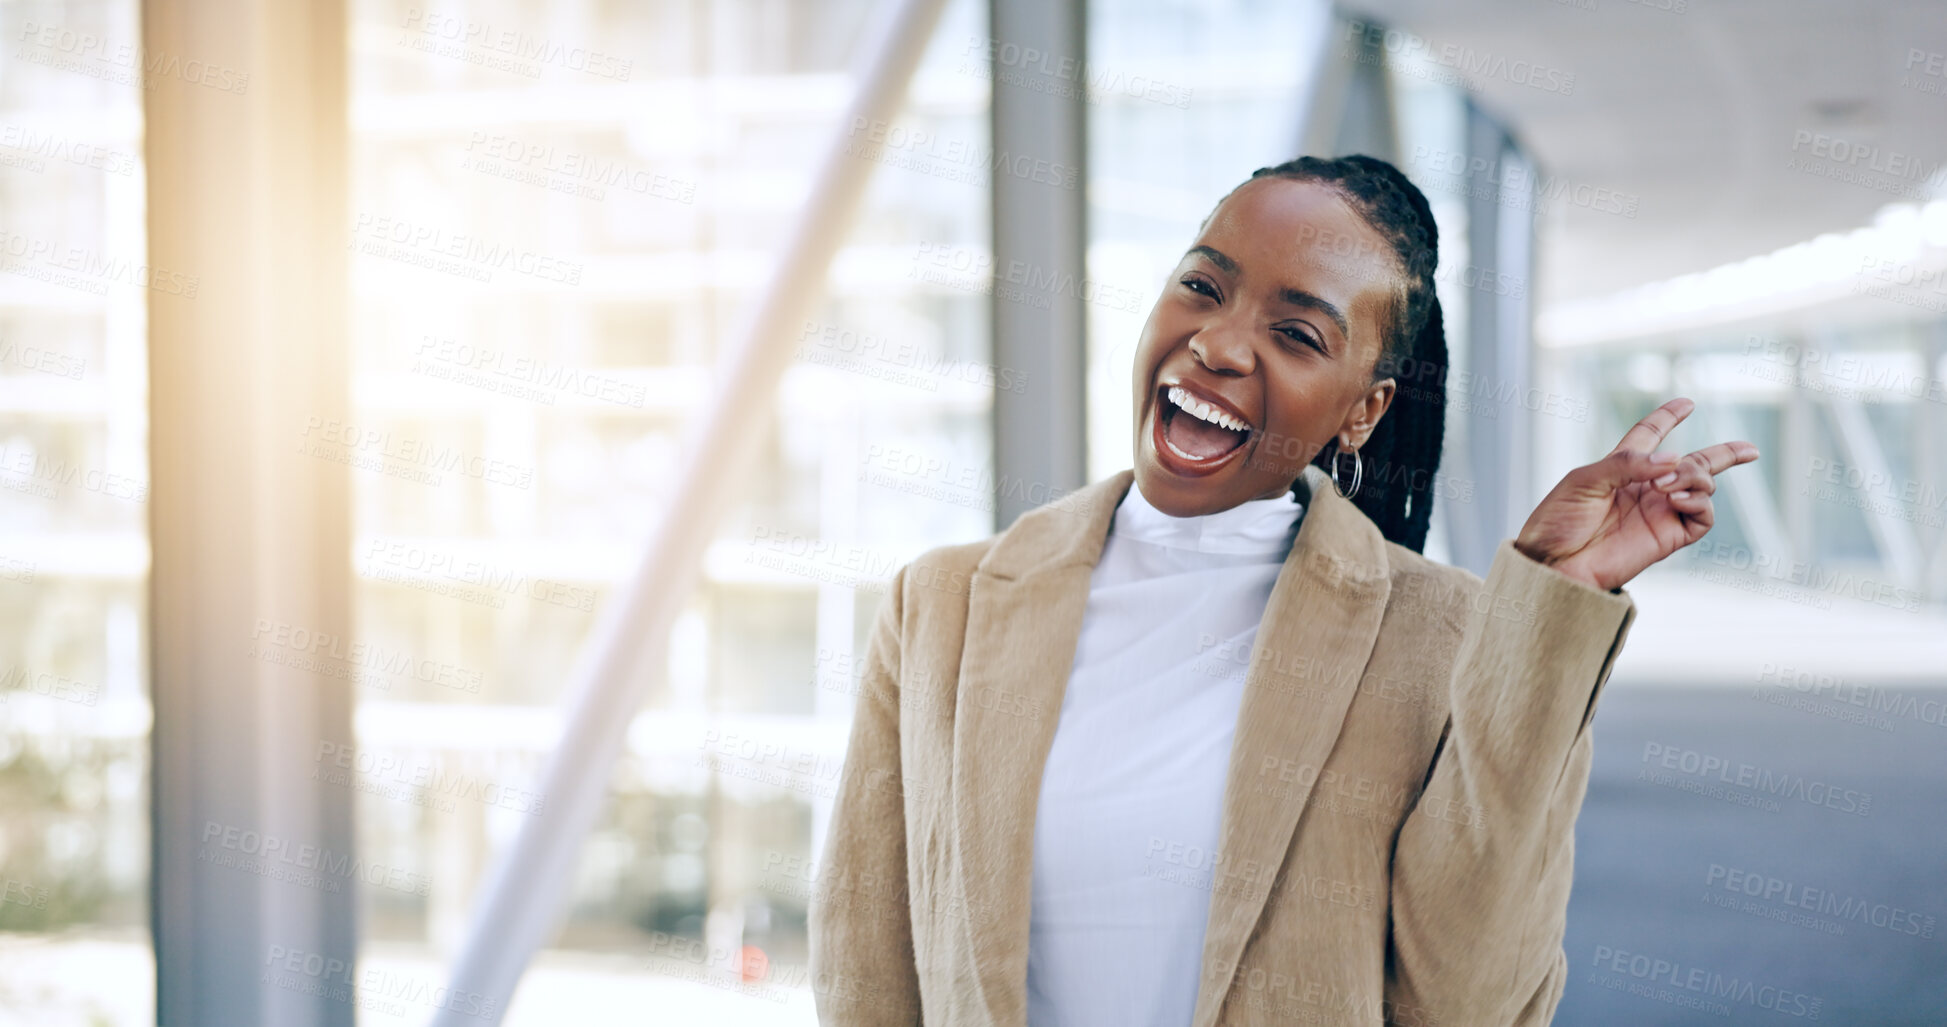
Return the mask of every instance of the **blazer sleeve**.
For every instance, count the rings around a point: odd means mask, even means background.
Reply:
[[[818,1019],[822,1025],[912,1025],[920,1023],[920,996],[908,902],[905,816],[900,733],[901,629],[908,567],[901,567],[893,577],[869,638],[845,761],[841,772],[830,825],[808,910],[809,960]]]
[[[1591,760],[1590,718],[1636,613],[1632,599],[1576,581],[1525,556],[1504,539],[1469,616],[1450,679],[1450,716],[1423,793],[1402,824],[1391,870],[1391,932],[1386,980],[1387,1022],[1412,1027],[1549,1024],[1563,989],[1568,968],[1561,945],[1572,878],[1573,826],[1585,792]]]

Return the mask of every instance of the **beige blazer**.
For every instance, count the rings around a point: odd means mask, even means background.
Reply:
[[[1573,830],[1592,758],[1589,719],[1635,614],[1632,599],[1569,579],[1501,544],[1486,581],[1393,544],[1313,466],[1300,479],[1308,511],[1274,586],[1252,652],[1208,656],[1249,662],[1227,779],[1218,853],[1152,852],[1157,868],[1211,894],[1193,1027],[1284,1024],[1539,1025],[1550,1022],[1568,973],[1561,944],[1571,883]],[[1094,564],[1134,472],[1126,469],[1025,514],[998,537],[930,550],[895,573],[869,638],[855,720],[810,909],[811,974],[824,1024],[1023,1025],[1025,1016],[1032,846],[1041,776],[1075,654]]]

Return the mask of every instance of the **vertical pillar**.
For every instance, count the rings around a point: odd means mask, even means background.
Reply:
[[[1947,382],[1947,321],[1935,321],[1918,346],[1922,362],[1922,374],[1926,383],[1921,400],[1916,403],[1914,457],[1913,465],[1923,498],[1923,508],[1939,514],[1938,498],[1947,488],[1947,414],[1947,405],[1936,401],[1938,384]],[[1930,539],[1932,549],[1921,585],[1928,598],[1938,601],[1947,598],[1947,532],[1937,520],[1920,533],[1923,539]],[[1804,462],[1779,465],[1789,468],[1803,468]]]
[[[1345,78],[1332,155],[1365,154],[1399,165],[1400,159],[1394,91],[1385,65],[1385,52],[1381,42],[1352,22],[1337,34],[1349,41],[1356,58],[1342,61]]]
[[[345,1025],[355,1022],[351,1002],[312,993],[351,981],[356,942],[351,790],[312,780],[320,744],[352,741],[350,684],[277,661],[300,656],[315,639],[350,636],[349,496],[347,467],[300,450],[323,422],[348,422],[346,322],[346,11],[340,0],[147,0],[143,3],[150,330],[153,760],[152,906],[159,1024]],[[318,956],[318,974],[285,971],[278,953]]]
[[[1399,163],[1399,145],[1395,98],[1386,66],[1387,56],[1382,44],[1383,30],[1362,15],[1347,16],[1326,2],[1307,3],[1304,36],[1296,50],[1309,65],[1300,102],[1301,118],[1294,155],[1329,157],[1360,153]]]
[[[1492,411],[1492,416],[1466,415],[1458,419],[1462,431],[1449,436],[1443,467],[1448,474],[1473,480],[1474,502],[1446,504],[1453,563],[1485,576],[1500,541],[1516,533],[1537,497],[1531,475],[1532,412],[1525,401],[1532,383],[1531,288],[1507,292],[1477,290],[1470,294],[1466,312],[1466,346],[1450,385],[1473,394],[1472,409]],[[1491,170],[1467,176],[1467,254],[1474,268],[1527,283],[1533,282],[1533,202],[1536,171],[1500,126],[1470,101],[1466,105],[1465,140],[1470,169],[1483,160]]]
[[[991,324],[994,364],[1027,375],[1028,386],[1019,393],[996,389],[993,409],[997,531],[1053,492],[1064,492],[1086,483],[1085,396],[1086,312],[1082,284],[1086,277],[1086,0],[989,0],[992,62],[991,141],[995,154],[1078,170],[1074,184],[1041,182],[999,163],[991,174],[994,283]]]

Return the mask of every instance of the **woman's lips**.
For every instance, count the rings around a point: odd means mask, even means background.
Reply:
[[[1194,416],[1182,411],[1168,400],[1166,386],[1158,389],[1153,398],[1150,418],[1151,428],[1151,443],[1157,462],[1166,470],[1181,477],[1202,477],[1214,473],[1238,458],[1249,446],[1253,432],[1247,432],[1234,447],[1216,456],[1200,459],[1181,452],[1172,445],[1167,436],[1166,427],[1172,416]]]

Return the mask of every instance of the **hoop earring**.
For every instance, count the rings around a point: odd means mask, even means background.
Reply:
[[[1353,448],[1350,452],[1354,459],[1354,472],[1349,490],[1340,486],[1338,473],[1339,459],[1347,451],[1341,450],[1335,453],[1333,457],[1331,478],[1334,488],[1342,498],[1351,499],[1357,494],[1362,485],[1363,471],[1363,462],[1357,450]]]

